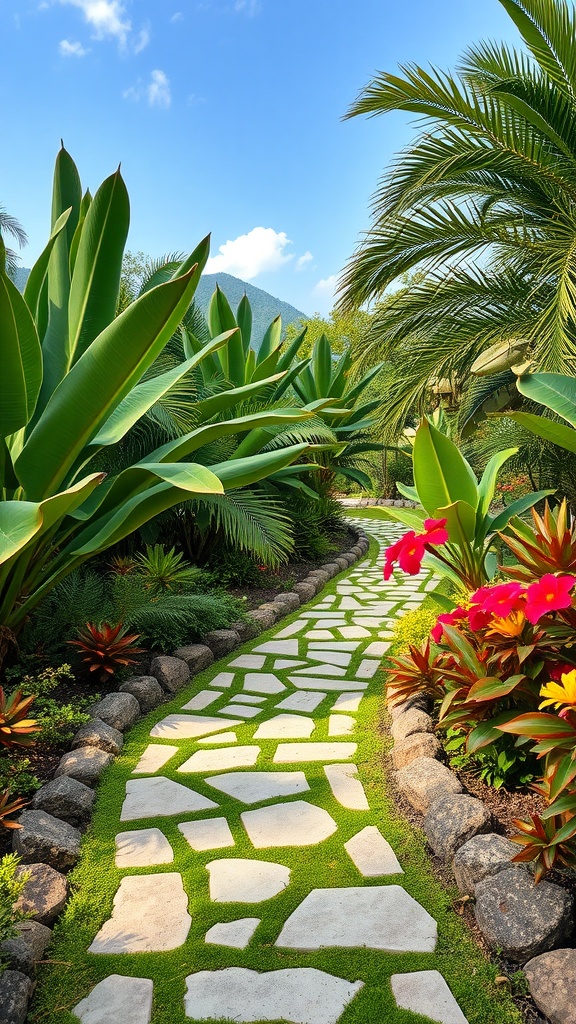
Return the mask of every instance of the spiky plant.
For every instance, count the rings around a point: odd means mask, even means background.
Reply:
[[[15,748],[21,746],[29,746],[34,744],[33,734],[41,730],[36,720],[27,717],[28,711],[36,696],[24,697],[22,691],[18,690],[8,696],[0,685],[0,745],[9,748]]]
[[[144,649],[136,646],[136,642],[139,638],[139,634],[128,635],[122,623],[114,625],[107,623],[100,625],[88,622],[83,629],[78,632],[78,638],[68,642],[84,652],[83,661],[88,664],[90,673],[99,672],[99,682],[105,682],[111,679],[118,669],[134,664],[137,660],[134,655],[141,653]]]

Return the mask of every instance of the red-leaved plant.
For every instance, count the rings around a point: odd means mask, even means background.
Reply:
[[[98,679],[102,682],[106,682],[113,676],[118,669],[135,663],[137,659],[133,656],[143,652],[143,648],[137,647],[136,642],[141,634],[127,635],[123,624],[112,625],[108,623],[97,625],[88,622],[78,634],[78,639],[68,641],[72,645],[78,647],[84,654],[83,661],[87,663],[91,673],[95,672],[99,673]]]

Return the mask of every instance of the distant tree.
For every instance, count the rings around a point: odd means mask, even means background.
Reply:
[[[286,340],[290,342],[306,327],[307,331],[306,338],[300,352],[301,357],[309,355],[317,340],[324,334],[330,343],[333,353],[340,354],[349,348],[354,352],[358,349],[363,339],[368,333],[371,321],[371,314],[362,309],[356,309],[342,314],[333,310],[329,313],[328,318],[323,318],[319,313],[315,313],[311,318],[295,322],[286,326],[285,333]]]
[[[4,207],[0,203],[0,240],[4,241],[4,236],[9,235],[17,241],[21,248],[27,244],[27,235],[17,219],[9,214]],[[5,263],[8,274],[12,277],[17,268],[19,256],[11,249],[5,248]]]

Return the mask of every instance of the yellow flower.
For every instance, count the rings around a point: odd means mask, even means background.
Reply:
[[[510,615],[505,618],[493,616],[489,624],[490,628],[487,631],[487,636],[506,636],[511,638],[520,636],[524,627],[526,620],[524,613],[521,611],[513,611]]]
[[[539,706],[540,710],[548,706],[553,706],[558,709],[565,705],[572,706],[576,706],[576,669],[561,675],[561,683],[554,682],[550,682],[544,685],[540,692],[540,696],[547,698]]]

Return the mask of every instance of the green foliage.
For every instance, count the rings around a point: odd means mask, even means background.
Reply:
[[[31,674],[22,674],[22,669],[18,666],[6,670],[7,677],[27,695],[36,695],[34,706],[36,718],[41,731],[40,736],[42,744],[50,746],[64,746],[69,743],[76,731],[90,719],[89,709],[97,698],[97,694],[86,698],[75,695],[72,701],[66,701],[60,696],[50,696],[58,689],[61,694],[75,686],[75,678],[68,663],[64,663],[58,666],[46,666]],[[28,776],[29,761],[25,760],[5,766],[8,778],[5,786],[14,792],[25,793],[37,787],[35,776]],[[0,772],[0,790],[2,787],[2,776]]]
[[[206,574],[210,583],[224,587],[233,586],[258,586],[266,575],[267,566],[259,564],[247,552],[230,547],[223,546],[214,551],[210,561],[210,568]]]
[[[30,760],[18,754],[0,756],[0,793],[7,792],[12,796],[16,795],[27,797],[33,794],[42,784],[32,769]]]
[[[341,506],[327,494],[316,499],[310,498],[304,494],[299,494],[290,501],[289,510],[294,526],[294,535],[295,557],[304,560],[327,560],[336,548],[330,536],[333,532],[345,528]]]
[[[14,925],[25,916],[14,908],[23,890],[29,875],[25,870],[17,876],[17,869],[20,863],[20,858],[14,854],[7,854],[0,859],[0,943],[14,936],[15,932]]]
[[[207,632],[228,627],[231,623],[242,617],[244,610],[242,603],[223,593],[218,594],[174,595],[166,596],[148,604],[143,604],[128,611],[125,621],[130,628],[138,630],[142,639],[150,648],[168,651],[188,643],[199,641]]]
[[[538,776],[538,765],[535,755],[525,747],[518,747],[510,737],[503,737],[496,740],[489,746],[470,754],[466,748],[466,731],[448,728],[444,746],[449,756],[449,764],[454,770],[473,774],[492,788],[497,789],[503,788],[510,789],[523,788],[532,783]]]
[[[153,546],[147,545],[145,554],[141,553],[136,554],[135,559],[136,570],[142,578],[145,586],[153,597],[165,591],[179,592],[193,586],[199,570],[186,562],[182,554],[176,552],[173,547],[167,552],[160,543]]]
[[[425,607],[408,611],[395,621],[393,626],[394,644],[401,651],[407,650],[411,645],[420,646],[428,637],[436,622],[438,613],[434,607]]]
[[[301,355],[310,355],[317,341],[324,335],[328,339],[333,353],[340,355],[349,348],[353,353],[358,350],[368,333],[372,318],[370,313],[362,309],[356,309],[342,314],[333,309],[325,319],[317,313],[307,319],[287,325],[285,333],[285,338],[288,343],[292,342],[301,330],[306,329],[306,337],[301,350]]]

